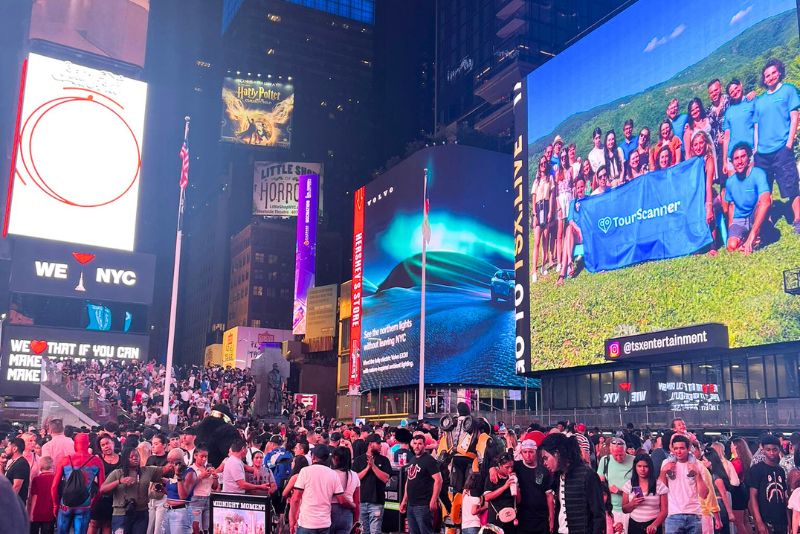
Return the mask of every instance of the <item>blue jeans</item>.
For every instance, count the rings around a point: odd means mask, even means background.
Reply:
[[[312,529],[302,527],[298,525],[296,530],[296,534],[330,534],[330,527],[326,528]]]
[[[148,510],[138,511],[132,514],[123,516],[112,516],[112,534],[146,534],[149,517]]]
[[[200,530],[209,530],[209,515],[210,511],[209,504],[209,496],[194,496],[188,507],[189,511],[190,521],[198,523]]]
[[[665,534],[701,534],[702,530],[701,516],[690,514],[675,514],[667,516],[667,517],[664,523],[664,530]]]
[[[331,504],[331,523],[330,534],[349,534],[350,531],[353,525],[353,510],[336,503]]]
[[[59,534],[69,534],[72,527],[74,534],[86,534],[89,524],[91,511],[89,508],[69,509],[66,511],[59,507],[56,525],[56,532]]]
[[[359,518],[362,525],[363,534],[381,534],[382,530],[382,521],[384,510],[384,505],[371,503],[362,503],[360,505],[360,516]]]
[[[461,530],[461,534],[476,534],[480,531],[480,527],[470,527],[468,528],[462,528]]]
[[[179,509],[167,509],[164,516],[163,525],[163,534],[186,534],[192,532],[192,524],[188,508],[184,507]]]
[[[433,525],[432,514],[429,505],[419,505],[415,506],[407,506],[407,517],[409,534],[433,534]]]

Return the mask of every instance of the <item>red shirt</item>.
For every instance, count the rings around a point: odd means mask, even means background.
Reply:
[[[36,496],[35,504],[31,512],[31,521],[36,522],[46,522],[55,520],[54,511],[54,507],[51,495],[51,489],[53,482],[54,472],[46,472],[34,477],[31,483],[31,499]]]

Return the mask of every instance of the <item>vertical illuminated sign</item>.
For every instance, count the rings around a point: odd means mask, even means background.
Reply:
[[[316,230],[318,212],[319,190],[319,174],[314,174],[299,176],[298,191],[297,238],[296,249],[295,286],[293,314],[293,334],[306,334],[307,297],[309,289],[315,286]]]
[[[352,273],[351,304],[350,347],[350,356],[348,374],[348,395],[359,395],[361,376],[361,334],[362,300],[363,258],[363,240],[365,196],[365,188],[363,187],[355,191],[354,200],[353,254]]]

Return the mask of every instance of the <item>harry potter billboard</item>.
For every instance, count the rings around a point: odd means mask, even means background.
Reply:
[[[291,83],[278,83],[259,80],[235,79],[226,77],[223,81],[222,97],[223,103],[223,115],[221,123],[221,140],[226,142],[266,147],[289,148],[291,143],[291,126],[294,103],[294,89]]]

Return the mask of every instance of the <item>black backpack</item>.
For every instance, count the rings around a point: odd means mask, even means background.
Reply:
[[[63,482],[61,494],[62,496],[61,500],[62,504],[68,507],[76,507],[85,506],[87,502],[92,496],[92,490],[86,479],[82,470],[94,456],[90,456],[77,470],[72,463],[71,456],[69,459],[71,471],[67,479]]]

